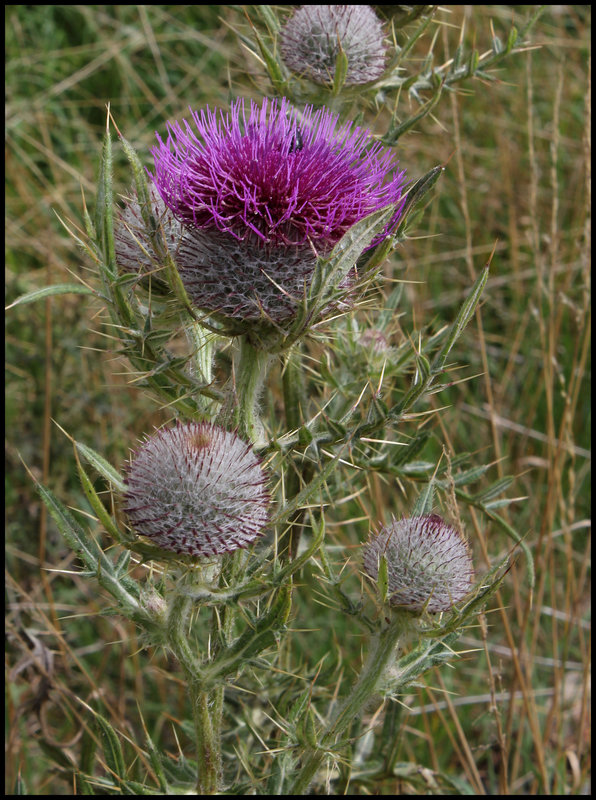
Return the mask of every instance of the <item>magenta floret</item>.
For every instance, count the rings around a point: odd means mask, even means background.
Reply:
[[[260,106],[251,101],[248,112],[242,99],[233,102],[229,113],[211,110],[191,111],[192,121],[168,123],[168,136],[165,142],[157,135],[159,143],[153,150],[155,165],[154,182],[165,203],[182,223],[193,228],[218,230],[241,240],[253,237],[267,244],[300,245],[310,241],[318,251],[327,252],[352,225],[376,210],[397,203],[395,214],[383,236],[394,228],[400,218],[405,172],[397,170],[393,154],[372,138],[368,130],[346,123],[339,126],[338,117],[325,109],[315,111],[308,106],[301,115],[284,98],[279,102],[265,99]]]

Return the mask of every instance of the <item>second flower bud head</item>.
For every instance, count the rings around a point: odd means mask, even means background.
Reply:
[[[391,606],[404,608],[414,612],[436,613],[449,610],[464,599],[471,589],[473,578],[473,566],[469,548],[463,536],[453,527],[444,522],[437,514],[395,520],[376,534],[372,534],[363,549],[363,570],[374,582],[378,582],[381,568],[381,560],[385,559],[387,580],[386,599]]]
[[[134,454],[126,472],[125,510],[134,532],[152,540],[157,546],[176,553],[199,557],[215,556],[247,546],[263,534],[268,517],[269,494],[266,487],[266,477],[260,461],[250,445],[231,432],[209,423],[190,423],[159,431],[148,439]]]
[[[347,59],[346,85],[364,84],[378,79],[385,71],[386,49],[382,24],[369,5],[305,5],[298,8],[282,29],[280,51],[284,62],[294,73],[304,76],[319,84],[329,84],[333,82],[338,56],[342,50]]]

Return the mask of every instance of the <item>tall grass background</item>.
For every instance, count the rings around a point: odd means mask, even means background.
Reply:
[[[535,558],[536,586],[530,592],[522,559],[515,561],[493,606],[459,642],[464,653],[453,669],[432,670],[404,701],[407,706],[385,746],[398,748],[402,771],[379,782],[378,793],[457,793],[584,794],[590,791],[590,246],[590,7],[549,6],[532,32],[533,48],[504,62],[495,84],[471,83],[448,97],[398,143],[399,162],[416,178],[440,162],[447,166],[415,235],[394,254],[385,274],[406,282],[399,315],[404,336],[418,326],[451,322],[475,275],[495,249],[481,311],[456,345],[461,381],[429,400],[423,424],[433,431],[429,455],[471,453],[480,463],[493,462],[489,479],[514,475],[511,491],[520,499],[502,512],[523,536]],[[143,654],[133,625],[105,613],[110,605],[94,584],[76,575],[76,561],[47,517],[24,465],[73,508],[87,509],[77,478],[71,443],[54,422],[120,467],[137,438],[172,417],[136,385],[110,346],[110,332],[91,299],[67,295],[8,310],[6,322],[6,555],[7,575],[6,792],[34,794],[74,794],[82,730],[89,721],[84,702],[102,711],[119,732],[134,772],[144,724],[165,750],[192,754],[184,689],[173,666],[159,653]],[[204,104],[226,105],[232,96],[258,97],[269,91],[259,64],[240,45],[231,25],[249,31],[241,6],[19,6],[6,9],[6,302],[34,288],[94,276],[59,220],[81,223],[83,199],[91,206],[107,102],[120,129],[149,165],[155,129]],[[337,656],[329,687],[360,657],[361,641],[317,601],[314,577],[312,594],[303,591],[295,618],[295,642],[314,662],[331,647]],[[330,513],[330,534],[340,553],[365,537],[368,522],[385,522],[393,510],[409,511],[412,488],[369,478],[355,498]],[[535,6],[446,6],[437,13],[436,63],[452,56],[465,22],[465,42],[487,49],[492,25],[497,33],[531,14]],[[249,764],[267,708],[257,693],[233,694],[228,740],[240,763]],[[512,543],[468,508],[460,510],[479,573],[509,550]],[[130,181],[123,154],[116,161],[116,187],[125,193]],[[359,762],[341,786],[357,792]]]

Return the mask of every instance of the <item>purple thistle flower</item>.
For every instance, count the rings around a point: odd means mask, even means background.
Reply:
[[[339,126],[337,116],[324,109],[316,111],[308,106],[301,115],[284,99],[279,102],[265,99],[260,107],[252,101],[248,113],[243,100],[234,101],[228,114],[208,109],[192,113],[192,122],[168,123],[168,138],[153,149],[155,163],[154,182],[162,200],[187,230],[175,259],[192,301],[197,307],[242,319],[266,317],[278,321],[289,317],[309,284],[318,256],[326,256],[351,226],[374,211],[395,203],[396,209],[391,222],[373,244],[381,240],[397,226],[401,213],[405,172],[397,170],[393,154],[373,139],[368,131],[348,123]]]
[[[373,534],[364,546],[363,557],[364,570],[373,581],[377,581],[381,556],[387,560],[388,601],[391,606],[401,607],[418,612],[425,610],[432,613],[448,610],[463,599],[471,589],[473,578],[473,567],[469,548],[464,538],[457,530],[446,523],[437,514],[395,520],[377,534]]]
[[[324,109],[315,111],[309,106],[301,116],[284,98],[281,102],[264,100],[261,107],[252,102],[248,119],[243,99],[234,101],[228,116],[208,109],[191,113],[199,138],[188,122],[168,124],[169,135],[165,144],[158,134],[159,145],[152,150],[155,160],[155,183],[165,203],[184,224],[200,229],[216,229],[242,240],[252,235],[264,243],[301,245],[310,240],[316,248],[335,244],[350,227],[370,213],[400,200],[405,172],[390,175],[395,165],[393,154],[377,142],[373,144],[369,131],[347,123],[338,127],[338,116]],[[400,217],[397,209],[390,229]]]
[[[319,84],[329,84],[333,82],[338,56],[341,48],[347,57],[348,65],[345,80],[346,85],[364,84],[378,79],[385,71],[386,49],[382,24],[369,5],[306,5],[297,9],[282,29],[280,51],[283,61],[294,72],[304,76]]]
[[[160,547],[181,554],[202,557],[217,555],[247,546],[263,533],[267,520],[268,492],[266,488],[266,477],[259,460],[251,446],[234,434],[209,423],[177,424],[175,428],[159,430],[136,451],[126,471],[125,509],[132,528],[139,534],[147,537]]]

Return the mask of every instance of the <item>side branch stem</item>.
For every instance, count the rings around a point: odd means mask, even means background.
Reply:
[[[296,795],[306,794],[310,784],[324,759],[350,724],[361,712],[364,704],[377,688],[380,679],[394,654],[399,637],[404,630],[404,622],[400,615],[395,615],[387,628],[376,635],[371,643],[371,651],[359,677],[320,738],[318,747],[306,750],[301,767],[288,793]]]

